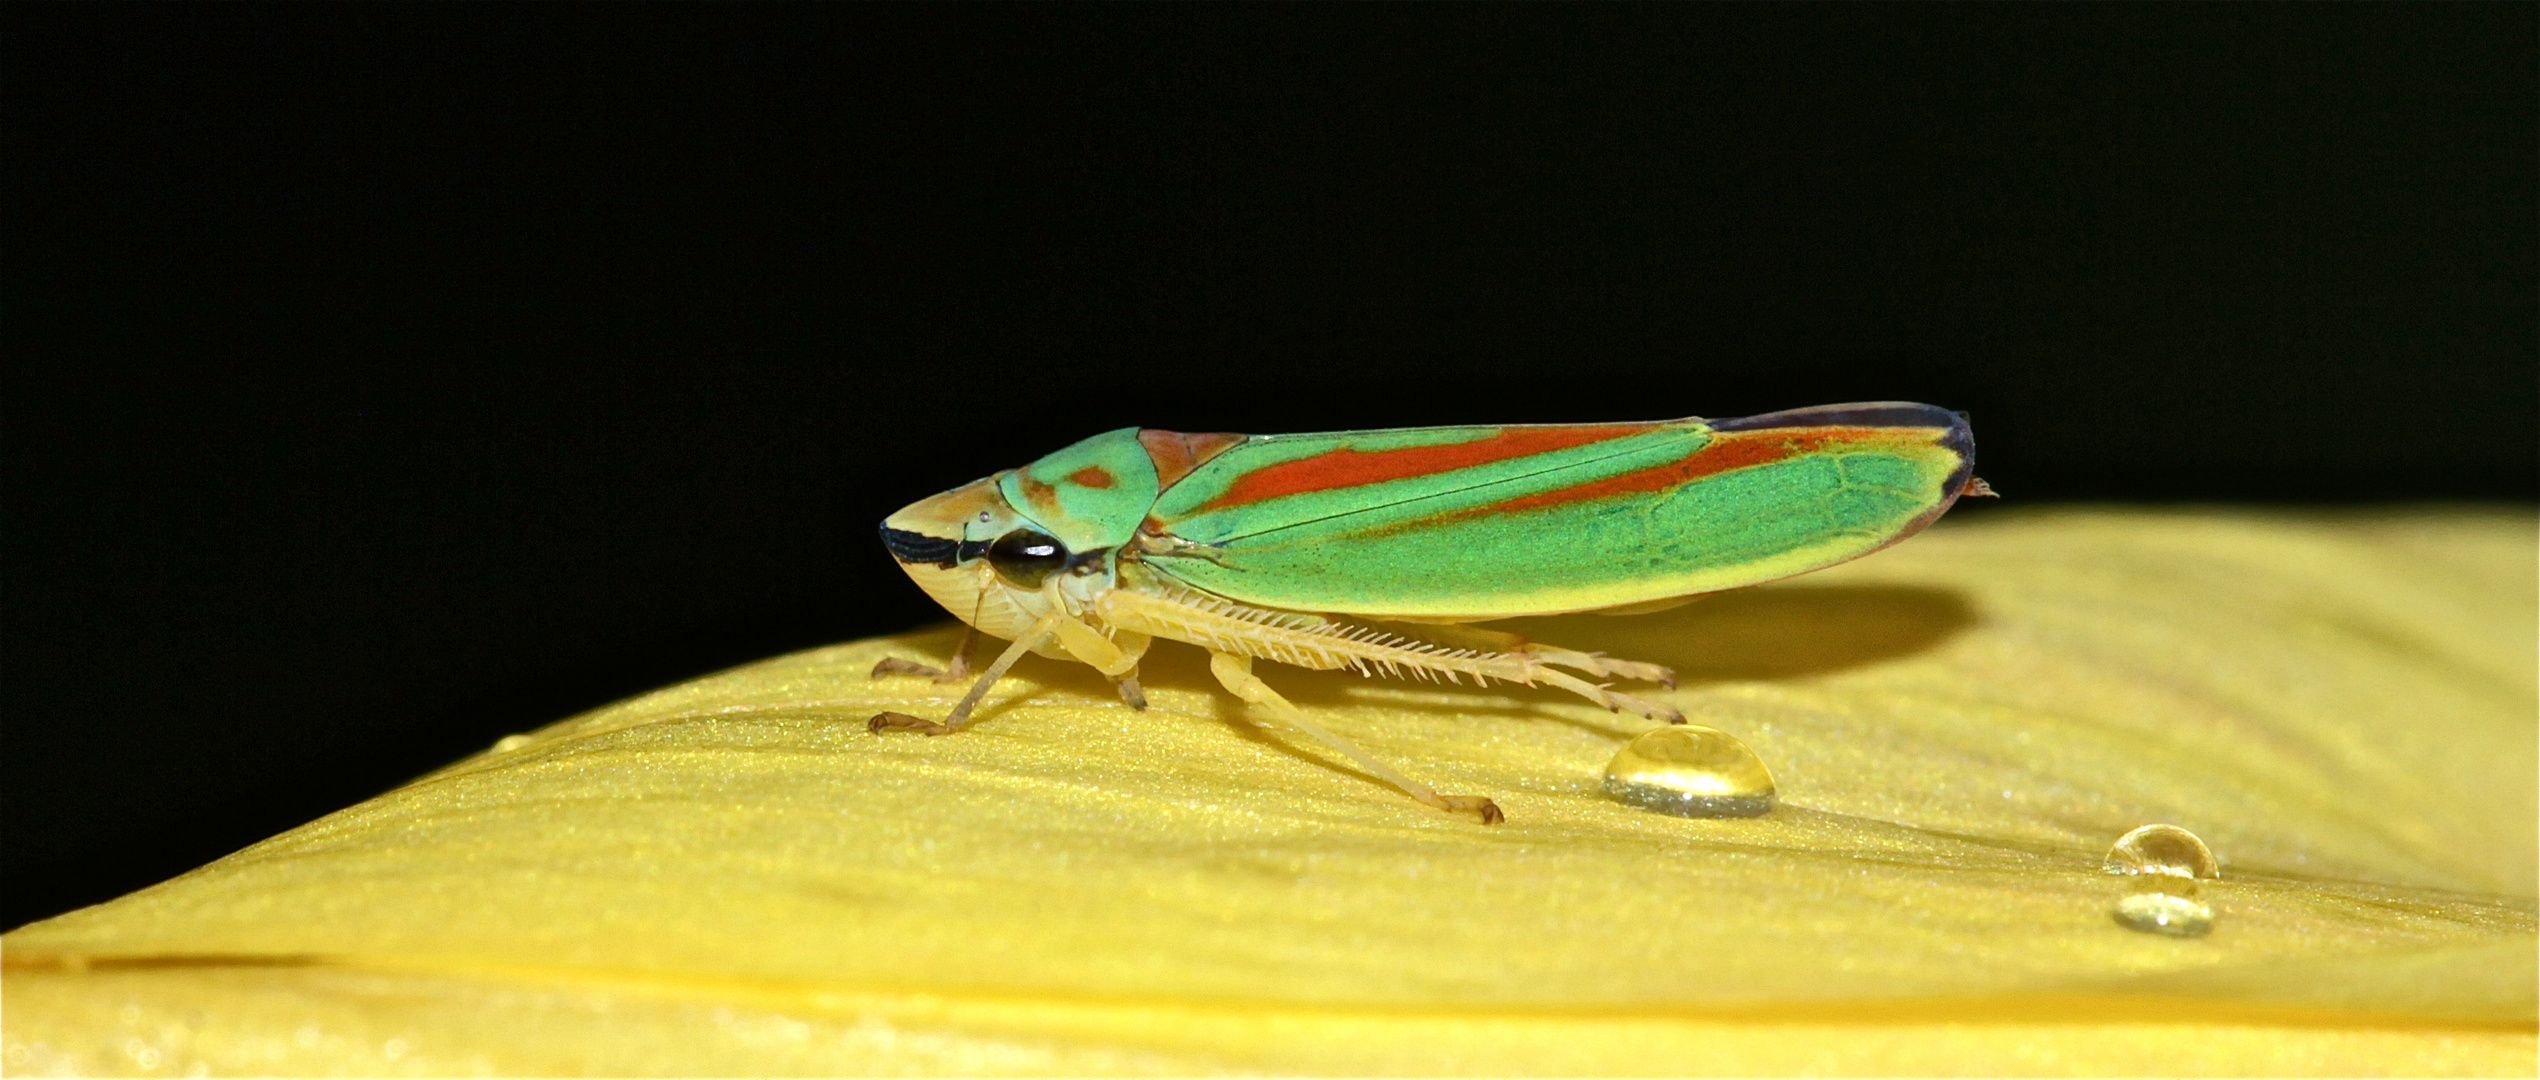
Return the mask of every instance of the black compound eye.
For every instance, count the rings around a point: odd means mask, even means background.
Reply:
[[[1057,539],[1025,527],[1011,531],[1000,537],[989,546],[987,557],[999,575],[1014,586],[1037,590],[1048,575],[1064,570],[1071,554]]]

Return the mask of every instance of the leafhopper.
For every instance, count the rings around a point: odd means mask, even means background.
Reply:
[[[1498,823],[1502,812],[1489,798],[1438,793],[1325,729],[1254,674],[1256,658],[1308,668],[1559,687],[1608,709],[1681,724],[1676,708],[1609,688],[1612,679],[1674,684],[1668,668],[1549,645],[1462,624],[1534,614],[1652,611],[1710,593],[1797,575],[1872,553],[1923,529],[1962,496],[1992,494],[1972,473],[1973,443],[1966,416],[1919,403],[1879,402],[1814,407],[1735,419],[1568,425],[1457,426],[1262,436],[1125,428],[1096,435],[1027,464],[911,504],[882,522],[882,542],[919,587],[976,631],[1011,641],[940,722],[889,711],[871,718],[872,731],[946,734],[963,729],[990,688],[1028,651],[1087,664],[1109,676],[1131,708],[1145,708],[1137,664],[1157,637],[1207,649],[1212,673],[1228,691],[1431,806]],[[873,674],[928,674],[948,683],[968,677],[968,635],[945,669],[886,658]]]

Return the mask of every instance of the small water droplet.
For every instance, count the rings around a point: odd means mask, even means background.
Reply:
[[[2120,925],[2135,931],[2181,937],[2200,937],[2212,931],[2217,915],[2210,905],[2195,897],[2157,891],[2131,893],[2116,902],[2111,914]]]
[[[1751,817],[1766,813],[1774,803],[1775,787],[1769,772],[1755,753],[1732,736],[1714,729],[1691,725],[1672,725],[1641,733],[1614,756],[1605,773],[1604,791],[1621,803],[1682,817]]]
[[[514,734],[506,736],[498,741],[491,750],[495,753],[507,753],[529,744],[534,741],[533,737],[525,734]]]
[[[2192,879],[2220,877],[2217,861],[2203,841],[2188,830],[2169,824],[2151,824],[2134,829],[2117,840],[2108,853],[2103,864],[2105,872],[2113,874],[2150,874]]]

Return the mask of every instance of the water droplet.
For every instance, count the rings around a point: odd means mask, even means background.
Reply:
[[[2152,874],[2183,878],[2220,878],[2217,860],[2202,840],[2187,830],[2173,825],[2153,824],[2134,829],[2117,840],[2108,853],[2103,864],[2105,872],[2113,874]]]
[[[2217,915],[2210,905],[2195,897],[2156,891],[2131,893],[2118,901],[2111,913],[2120,925],[2135,931],[2181,937],[2200,937],[2212,931]]]
[[[1684,817],[1749,817],[1764,814],[1772,807],[1775,791],[1773,780],[1761,760],[1738,739],[1714,729],[1691,725],[1672,725],[1641,733],[1614,756],[1605,773],[1604,790],[1616,800],[1648,810]]]

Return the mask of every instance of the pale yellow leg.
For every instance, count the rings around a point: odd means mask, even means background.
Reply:
[[[1346,755],[1366,771],[1394,785],[1422,803],[1451,812],[1475,813],[1485,825],[1504,821],[1504,815],[1492,800],[1484,797],[1442,794],[1412,779],[1309,720],[1302,710],[1290,703],[1251,672],[1251,656],[1211,651],[1211,671],[1230,692],[1247,702],[1263,707],[1285,724]]]
[[[939,668],[896,657],[887,657],[877,663],[869,674],[869,678],[878,678],[888,674],[912,674],[928,676],[939,684],[959,682],[970,673],[969,653],[978,636],[975,612],[957,645],[946,667]],[[979,584],[983,595],[993,578],[993,570],[984,562],[979,565]]]
[[[891,731],[916,731],[929,735],[950,734],[966,726],[972,713],[989,688],[1024,655],[1052,634],[1057,623],[1067,617],[1057,611],[1036,620],[986,670],[957,704],[944,722],[938,723],[902,713],[886,711],[871,718],[867,728],[876,733]]]
[[[964,632],[951,658],[944,668],[939,668],[896,657],[887,657],[878,662],[870,673],[869,678],[878,678],[888,674],[911,674],[928,676],[938,683],[948,683],[960,681],[970,673],[969,652],[978,635],[974,627],[965,626]]]
[[[1546,684],[1571,691],[1612,711],[1629,711],[1641,716],[1671,724],[1684,724],[1686,720],[1681,711],[1672,706],[1613,691],[1555,670],[1540,667],[1531,673],[1533,678]]]
[[[1132,659],[1131,667],[1124,673],[1112,677],[1115,687],[1127,705],[1137,710],[1144,710],[1148,705],[1137,675],[1136,662],[1152,643],[1151,636],[1133,631],[1114,629],[1113,641]]]
[[[1050,616],[1052,632],[1062,647],[1077,659],[1111,676],[1123,675],[1135,668],[1138,658],[1080,620],[1054,611]]]
[[[1671,669],[1659,664],[1621,660],[1594,653],[1583,652],[1530,642],[1525,649],[1544,662],[1563,665],[1595,675],[1608,676],[1657,683],[1668,689],[1676,689],[1675,676]]]
[[[1082,621],[1067,616],[1054,625],[1055,635],[1066,650],[1078,659],[1098,669],[1111,679],[1125,702],[1135,709],[1142,710],[1148,706],[1135,673],[1140,659],[1152,640],[1149,635],[1117,629],[1109,639]]]

